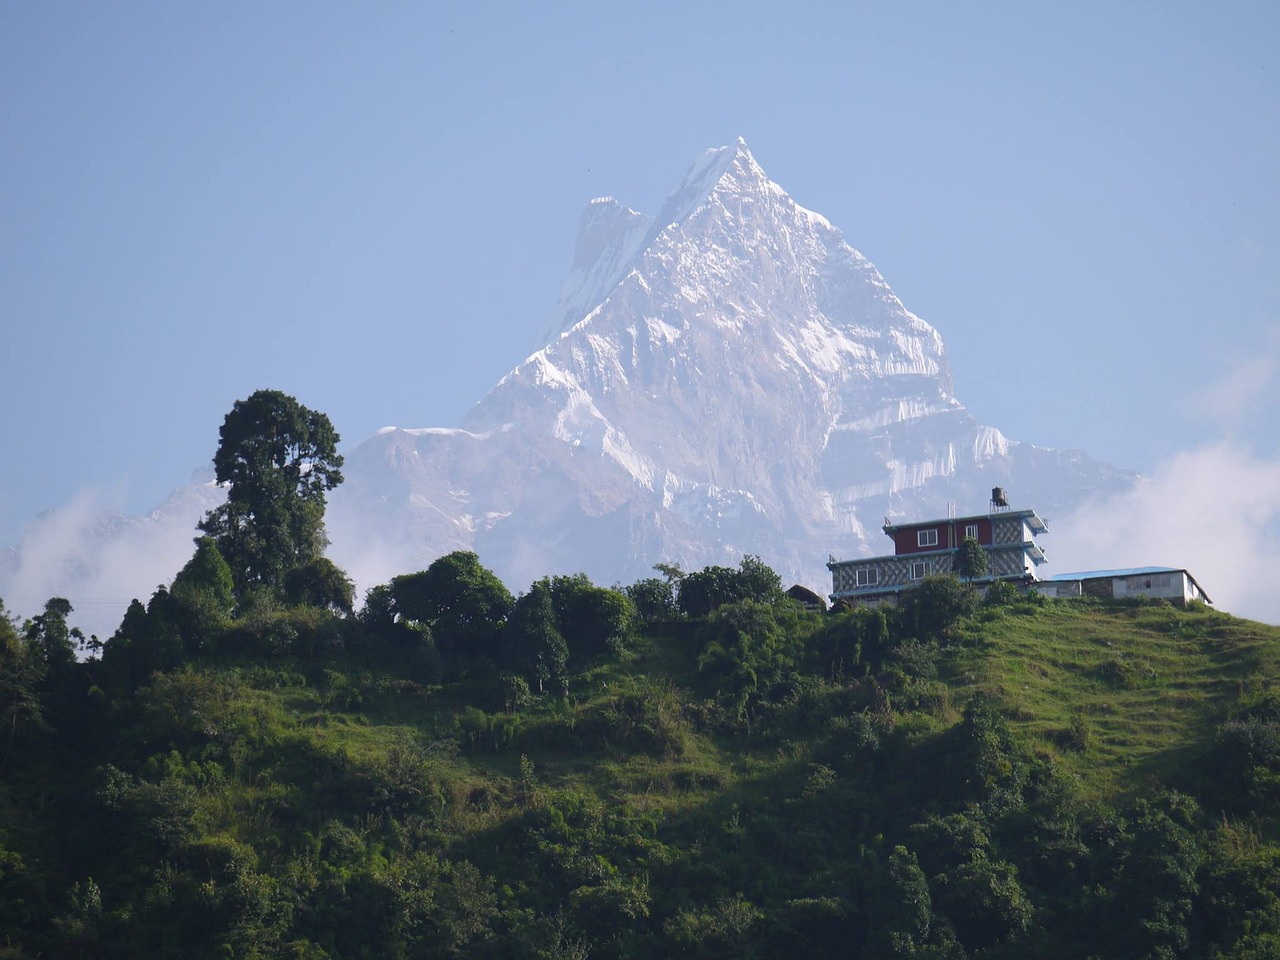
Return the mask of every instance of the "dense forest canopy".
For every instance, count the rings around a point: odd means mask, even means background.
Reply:
[[[245,482],[293,500],[297,522],[275,522],[275,505],[208,523],[187,564],[145,602],[136,600],[105,644],[76,631],[72,606],[60,597],[22,624],[0,606],[0,957],[948,957],[1280,957],[1280,631],[1191,604],[1047,599],[1005,585],[982,595],[956,577],[930,578],[895,608],[812,610],[792,601],[763,559],[687,572],[665,563],[635,585],[600,587],[583,575],[545,577],[514,597],[473,552],[454,552],[370,590],[357,610],[349,578],[322,555],[323,492],[341,479],[330,435],[310,411],[272,396],[252,430],[305,429]]]

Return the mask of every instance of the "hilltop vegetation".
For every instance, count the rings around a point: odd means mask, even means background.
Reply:
[[[1004,596],[983,607],[956,581],[932,581],[901,612],[808,613],[771,585],[692,616],[679,611],[680,587],[736,571],[671,576],[614,592],[575,578],[549,578],[480,619],[442,603],[431,578],[497,592],[474,556],[460,553],[373,592],[362,616],[302,603],[198,619],[178,582],[133,611],[97,658],[77,663],[62,603],[19,630],[4,620],[4,751],[0,778],[0,923],[8,956],[593,957],[738,956],[1274,956],[1280,940],[1280,863],[1276,848],[1280,773],[1279,631],[1204,609]]]
[[[136,601],[105,645],[73,629],[71,604],[58,598],[21,626],[0,611],[0,958],[43,957],[626,957],[1280,957],[1280,630],[1193,605],[1046,599],[1004,586],[981,598],[955,578],[930,578],[894,610],[809,611],[784,596],[777,575],[758,558],[686,573],[671,565],[627,588],[602,588],[582,576],[547,576],[516,597],[471,553],[455,552],[370,590],[358,614],[347,577],[322,556],[323,476],[301,468],[261,512],[246,497],[208,522],[189,563],[145,604]],[[323,424],[286,404],[270,406],[319,438],[333,478],[339,466]],[[296,467],[300,443],[267,460]]]

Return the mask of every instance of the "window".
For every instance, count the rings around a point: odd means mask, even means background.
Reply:
[[[938,533],[936,529],[918,530],[918,546],[923,547],[936,546],[938,543]]]
[[[968,524],[965,528],[965,539],[971,538],[977,540],[978,538],[978,524]]]
[[[930,572],[931,564],[926,561],[917,561],[910,564],[910,580],[916,580],[922,579]]]
[[[861,568],[856,571],[856,586],[861,587],[874,586],[878,584],[878,569],[874,568]]]

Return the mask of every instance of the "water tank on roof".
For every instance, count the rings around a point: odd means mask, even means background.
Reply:
[[[991,502],[993,506],[1000,507],[1006,507],[1009,505],[1006,491],[1003,487],[993,487],[991,495]]]

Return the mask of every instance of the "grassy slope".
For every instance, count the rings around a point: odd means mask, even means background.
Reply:
[[[1082,599],[980,616],[982,623],[968,632],[975,645],[947,659],[947,677],[958,704],[980,690],[996,698],[1009,714],[1016,729],[1030,738],[1039,750],[1053,752],[1094,796],[1121,796],[1138,792],[1155,780],[1176,784],[1188,758],[1210,747],[1215,729],[1231,706],[1263,686],[1280,683],[1280,629],[1202,608],[1182,611],[1168,605]],[[1061,749],[1062,736],[1076,715],[1082,715],[1090,732],[1089,747],[1081,752]]]
[[[489,689],[478,683],[426,686],[404,678],[410,672],[340,658],[197,666],[159,679],[129,710],[101,758],[153,782],[170,775],[195,789],[199,834],[210,841],[249,844],[265,867],[286,872],[319,849],[326,824],[339,820],[373,845],[394,840],[380,814],[392,812],[417,844],[516,885],[540,874],[503,866],[519,850],[541,865],[550,853],[528,853],[536,837],[555,838],[538,814],[552,807],[587,811],[570,818],[576,835],[553,861],[577,870],[600,854],[618,867],[618,883],[654,883],[654,911],[693,900],[708,910],[738,890],[755,903],[820,904],[845,898],[849,858],[887,856],[889,844],[914,838],[910,826],[946,806],[935,779],[954,743],[944,735],[974,694],[991,696],[1010,718],[1014,734],[1078,778],[1087,797],[1119,801],[1168,785],[1199,793],[1190,779],[1231,708],[1280,683],[1280,629],[1204,610],[1081,599],[979,611],[940,658],[938,681],[885,678],[889,693],[863,682],[845,685],[810,683],[804,694],[749,731],[728,732],[697,680],[692,631],[640,638],[623,661],[598,664],[572,678],[569,701],[548,697],[507,717]],[[848,721],[890,702],[900,712],[874,720],[884,751],[863,768]],[[107,839],[70,831],[61,842],[92,847],[104,864],[116,856]],[[1082,715],[1091,734],[1083,751],[1064,735]],[[519,902],[554,912],[531,886]],[[108,885],[108,902],[139,894]],[[22,820],[0,809],[0,820],[20,828]],[[96,788],[88,780],[75,794],[83,799]]]
[[[1115,800],[1142,792],[1157,782],[1178,785],[1188,760],[1210,747],[1216,726],[1250,688],[1280,683],[1280,629],[1205,610],[1180,611],[1168,606],[1082,600],[981,613],[967,629],[963,645],[946,653],[940,668],[950,693],[934,699],[933,719],[918,717],[922,735],[954,723],[968,698],[979,692],[994,698],[1037,753],[1055,756],[1062,768],[1078,776],[1087,795]],[[690,718],[701,698],[690,689],[695,671],[687,641],[668,636],[643,639],[626,662],[601,665],[574,679],[571,704],[548,700],[520,712],[509,735],[478,733],[460,755],[428,749],[434,776],[444,792],[448,833],[465,835],[493,828],[520,809],[522,754],[530,759],[540,787],[574,789],[641,813],[669,816],[693,809],[730,803],[740,791],[802,790],[813,746],[799,730],[755,738],[718,736]],[[455,720],[475,691],[386,683],[364,676],[365,694],[358,708],[313,685],[260,691],[253,700],[304,745],[301,756],[342,755],[359,765],[384,759],[397,743],[429,744],[459,736]],[[1084,751],[1066,746],[1065,735],[1077,714],[1085,718],[1090,741]]]

